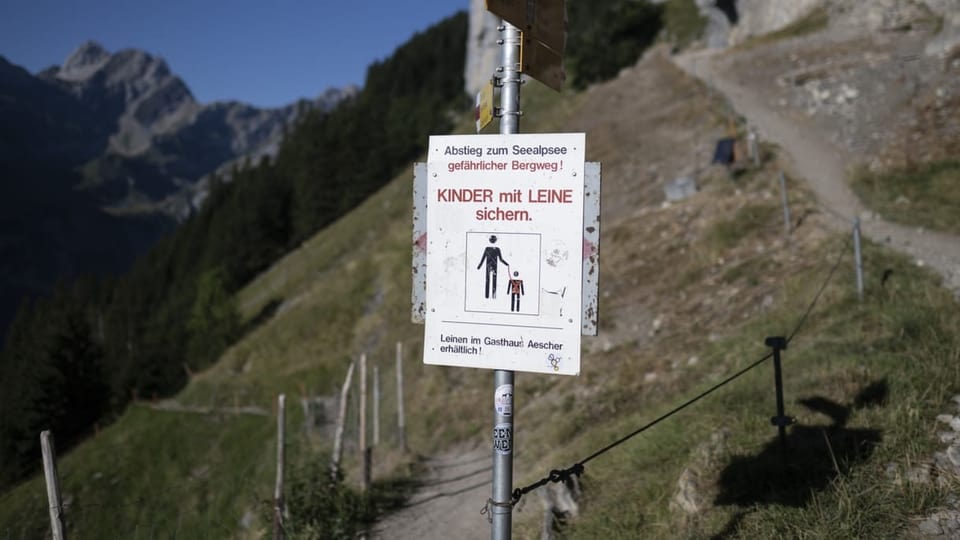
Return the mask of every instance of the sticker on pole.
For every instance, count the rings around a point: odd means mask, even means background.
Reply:
[[[424,362],[430,364],[574,375],[580,371],[580,356],[584,186],[584,133],[501,135],[435,136],[430,138],[427,184],[426,308]]]
[[[495,411],[498,415],[505,416],[512,416],[513,396],[513,385],[499,385],[495,391],[494,401],[495,405]]]
[[[499,424],[496,424],[493,430],[493,441],[494,451],[499,455],[508,455],[512,453],[512,425],[508,423],[503,423]]]

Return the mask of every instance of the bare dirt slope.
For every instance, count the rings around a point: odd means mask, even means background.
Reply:
[[[944,97],[956,93],[960,72],[956,60],[918,55],[930,33],[925,30],[863,34],[846,27],[834,27],[818,34],[766,45],[723,51],[700,51],[675,57],[676,64],[724,95],[757,131],[760,139],[778,144],[791,174],[807,181],[838,228],[849,228],[853,218],[860,217],[863,234],[874,241],[887,244],[917,260],[918,265],[928,265],[944,276],[945,284],[960,296],[960,237],[888,222],[866,209],[853,193],[846,178],[855,165],[876,169],[909,161],[943,157],[940,152],[945,140],[957,134],[937,131],[938,124],[921,121],[926,106],[941,107],[945,116]]]

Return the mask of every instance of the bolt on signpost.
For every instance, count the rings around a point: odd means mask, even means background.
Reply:
[[[526,74],[559,91],[563,81],[562,52],[565,41],[565,9],[563,0],[487,0],[487,9],[501,17],[502,64],[491,82],[477,97],[475,113],[479,133],[491,118],[500,117],[500,134],[430,136],[428,163],[414,165],[413,258],[412,321],[425,324],[423,353],[425,364],[494,369],[493,486],[486,507],[493,540],[509,539],[512,529],[515,371],[575,375],[580,372],[580,335],[596,335],[598,314],[598,281],[600,164],[585,162],[585,135],[581,133],[519,134],[521,74]],[[500,89],[500,108],[493,109],[492,86]]]

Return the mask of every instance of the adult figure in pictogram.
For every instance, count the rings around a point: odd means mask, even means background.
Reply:
[[[477,268],[479,270],[486,261],[485,278],[485,298],[496,298],[498,262],[501,262],[509,268],[509,263],[503,259],[500,249],[494,245],[498,239],[494,234],[489,237],[490,246],[486,247]]]
[[[519,312],[520,308],[520,296],[524,295],[523,279],[519,279],[519,272],[514,270],[512,278],[508,281],[508,290],[511,295],[511,312]]]

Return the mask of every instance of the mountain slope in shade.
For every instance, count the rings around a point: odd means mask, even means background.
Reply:
[[[230,164],[275,154],[286,127],[307,110],[328,111],[358,90],[354,88],[328,90],[312,100],[303,100],[282,108],[263,109],[239,102],[198,103],[185,83],[174,74],[163,59],[133,48],[111,53],[92,40],[83,44],[60,65],[33,74],[0,56],[0,341],[21,299],[46,293],[57,281],[89,274],[101,276],[120,273],[205,200],[207,175]]]
[[[34,76],[0,56],[0,160],[9,161],[41,160],[70,166],[78,164],[106,151],[112,121],[81,103],[68,91]]]

